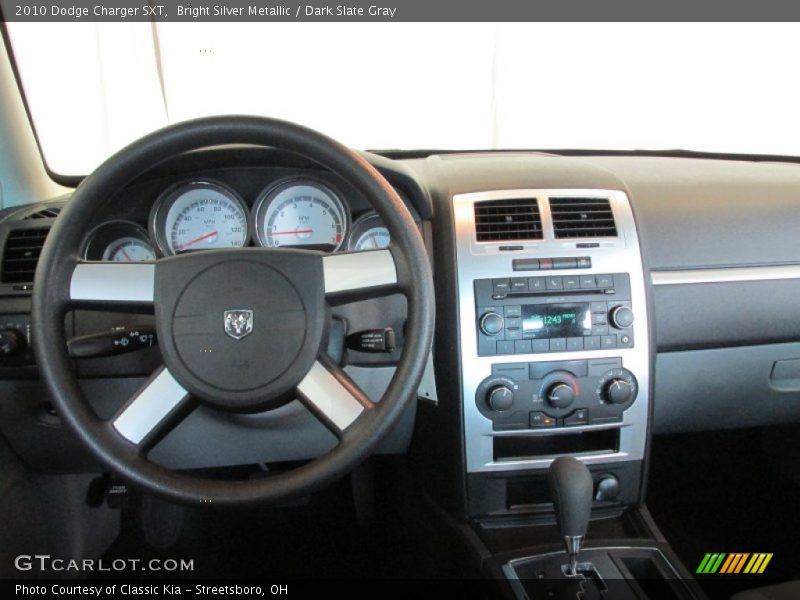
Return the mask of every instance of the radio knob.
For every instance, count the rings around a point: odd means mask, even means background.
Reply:
[[[16,329],[4,329],[0,331],[0,358],[16,356],[24,352],[27,345],[25,335]]]
[[[504,326],[504,320],[502,316],[495,312],[487,312],[480,318],[480,329],[485,335],[494,336],[500,333]]]
[[[565,408],[571,405],[575,399],[576,395],[574,388],[566,382],[556,382],[549,387],[546,396],[547,402],[552,406],[556,408]]]
[[[510,409],[513,404],[513,391],[508,387],[504,385],[493,387],[490,391],[487,398],[487,402],[491,409],[500,412]]]
[[[630,327],[634,321],[634,314],[631,308],[624,306],[618,306],[611,310],[610,318],[610,322],[616,329],[624,329]]]
[[[625,404],[634,398],[634,388],[627,380],[614,378],[608,383],[605,390],[605,396],[608,402],[615,404]]]

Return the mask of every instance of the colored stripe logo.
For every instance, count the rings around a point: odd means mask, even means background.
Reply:
[[[760,574],[764,572],[774,553],[706,553],[696,571],[699,574]]]

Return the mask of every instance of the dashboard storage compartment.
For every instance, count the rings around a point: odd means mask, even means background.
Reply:
[[[495,436],[493,441],[494,445],[493,457],[496,462],[504,461],[527,460],[565,455],[610,454],[618,452],[620,434],[618,428],[606,429],[580,432],[573,434],[564,434],[544,436],[540,435]]]

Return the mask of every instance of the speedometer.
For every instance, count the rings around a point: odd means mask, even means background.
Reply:
[[[340,248],[346,236],[349,223],[349,214],[339,197],[329,187],[315,180],[301,179],[292,179],[283,181],[264,190],[257,200],[254,211],[255,232],[260,244],[267,247],[297,247],[327,251],[333,251]]]
[[[206,181],[183,184],[166,192],[155,205],[151,218],[151,232],[163,254],[169,255],[192,251],[208,249],[237,248],[246,246],[249,236],[247,210],[243,201],[233,190],[219,183]]]

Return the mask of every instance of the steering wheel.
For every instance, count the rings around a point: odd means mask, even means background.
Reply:
[[[276,502],[312,491],[345,475],[372,452],[415,398],[430,349],[434,321],[433,280],[424,244],[410,213],[391,185],[361,156],[320,133],[281,120],[234,116],[200,119],[171,126],[144,137],[109,158],[81,183],[50,231],[40,257],[34,284],[32,312],[36,361],[57,410],[88,448],[123,479],[145,490],[174,501],[219,506]],[[96,211],[124,185],[165,159],[194,150],[229,144],[268,146],[303,155],[344,178],[366,197],[388,226],[392,241],[388,249],[332,254],[296,249],[241,248],[181,254],[147,263],[96,263],[82,261],[79,254],[84,235]],[[338,444],[328,453],[293,470],[265,478],[233,481],[215,480],[168,469],[148,459],[148,451],[199,404],[223,412],[254,413],[276,408],[296,397],[338,437]],[[66,312],[77,309],[154,311],[163,364],[110,420],[97,417],[79,386],[68,357],[64,325]],[[373,402],[324,352],[332,304],[399,292],[406,296],[408,312],[404,346],[394,375],[380,402]]]

